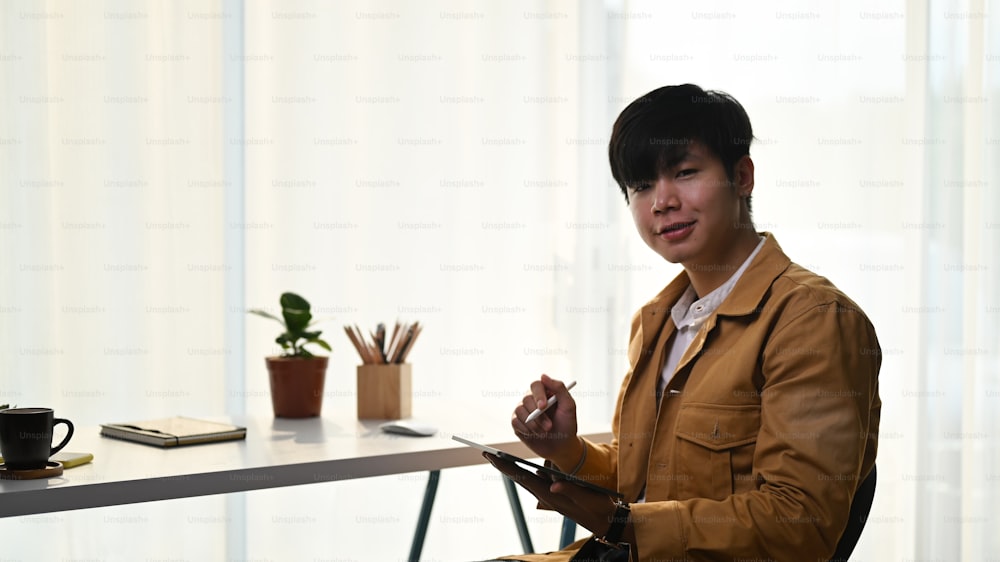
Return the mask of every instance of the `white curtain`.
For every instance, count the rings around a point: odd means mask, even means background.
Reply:
[[[81,426],[151,415],[270,415],[263,357],[272,351],[273,325],[245,317],[246,307],[276,308],[279,292],[295,290],[313,302],[334,345],[324,411],[333,416],[353,410],[354,354],[340,326],[419,319],[427,328],[414,352],[415,414],[458,406],[506,425],[511,406],[540,371],[579,381],[575,394],[590,419],[609,419],[622,368],[630,314],[678,272],[641,244],[607,170],[605,148],[612,119],[633,98],[663,84],[689,82],[730,92],[745,104],[757,131],[754,213],[759,229],[773,231],[792,259],[828,277],[861,304],[876,325],[884,352],[878,493],[856,559],[982,560],[1000,551],[993,508],[1000,499],[997,402],[1000,397],[1000,263],[1000,115],[1000,30],[987,2],[916,2],[808,4],[782,2],[670,4],[659,2],[386,2],[18,2],[0,8],[0,403],[51,406]],[[49,537],[41,557],[237,559],[398,559],[405,555],[425,475],[391,477],[0,521],[0,537]],[[431,559],[469,559],[519,550],[499,481],[489,468],[446,470],[424,552]],[[537,548],[554,548],[559,519],[525,501]],[[38,556],[37,544],[4,539],[16,559]],[[208,547],[184,546],[161,532],[176,527]]]

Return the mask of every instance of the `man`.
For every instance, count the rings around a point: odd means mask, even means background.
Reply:
[[[821,561],[831,557],[846,526],[854,492],[874,468],[880,408],[877,379],[881,355],[874,329],[860,308],[827,280],[791,262],[770,233],[757,233],[750,216],[755,167],[748,153],[753,131],[743,106],[727,94],[684,85],[660,88],[634,101],[620,115],[613,128],[609,149],[612,174],[624,194],[641,239],[667,261],[682,264],[685,270],[633,316],[628,354],[630,367],[622,384],[612,426],[614,437],[610,444],[594,444],[577,436],[576,404],[562,382],[542,375],[511,417],[514,432],[537,454],[565,472],[623,493],[627,510],[607,496],[568,482],[551,482],[489,455],[489,461],[530,490],[544,506],[557,510],[600,537],[614,530],[613,540],[630,543],[634,560],[760,560]],[[521,560],[569,560],[582,543],[554,554],[514,556]],[[524,423],[529,414],[552,397],[559,401],[537,419]]]

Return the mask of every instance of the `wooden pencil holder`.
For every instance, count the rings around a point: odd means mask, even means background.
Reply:
[[[357,366],[357,419],[398,419],[411,417],[412,385],[411,364],[365,364]]]

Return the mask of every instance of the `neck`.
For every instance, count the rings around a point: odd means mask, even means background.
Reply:
[[[752,227],[741,231],[722,258],[710,264],[692,263],[684,263],[683,265],[691,284],[699,298],[704,297],[723,284],[732,276],[752,252],[760,241],[760,237]]]

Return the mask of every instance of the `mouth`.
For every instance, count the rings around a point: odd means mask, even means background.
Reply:
[[[689,222],[679,222],[668,225],[660,230],[657,234],[660,235],[666,234],[683,230],[692,226],[695,224],[695,221],[691,221]]]
[[[680,222],[672,223],[661,229],[656,234],[661,238],[670,241],[677,241],[687,237],[693,230],[696,221],[691,221],[689,222]]]

